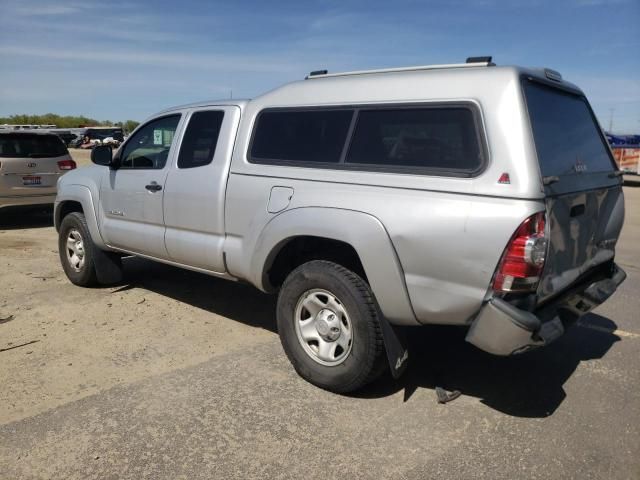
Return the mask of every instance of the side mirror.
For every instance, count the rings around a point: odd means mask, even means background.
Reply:
[[[111,146],[105,145],[97,145],[92,149],[91,154],[91,161],[95,164],[105,166],[112,166],[112,150]]]

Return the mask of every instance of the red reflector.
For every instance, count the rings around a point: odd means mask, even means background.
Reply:
[[[505,172],[506,173],[502,173],[502,174],[499,178],[497,183],[502,184],[510,184],[510,178],[509,174]]]
[[[536,289],[544,265],[547,243],[545,235],[545,212],[538,212],[525,220],[518,228],[512,237],[503,254],[493,281],[493,290],[506,292],[517,291],[531,291]]]
[[[58,166],[60,170],[71,170],[76,168],[77,166],[74,160],[62,160],[57,162]]]

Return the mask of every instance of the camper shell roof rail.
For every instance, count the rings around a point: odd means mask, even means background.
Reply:
[[[452,64],[427,65],[379,69],[354,71],[334,73],[330,73],[326,70],[319,70],[313,71],[305,77],[305,80],[333,77],[348,76],[372,74],[385,73],[390,73],[414,71],[447,69],[462,68],[483,67],[494,66],[495,64],[491,62],[491,57],[475,57],[483,60],[464,63]],[[470,60],[475,60],[475,58],[470,58]]]

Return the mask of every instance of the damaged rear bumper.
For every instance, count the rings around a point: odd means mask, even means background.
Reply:
[[[521,353],[536,347],[547,345],[562,335],[566,326],[590,311],[610,297],[626,277],[626,273],[613,263],[607,273],[592,275],[554,300],[533,312],[521,309],[498,297],[492,297],[482,308],[471,324],[466,340],[481,349],[496,355],[508,355]]]

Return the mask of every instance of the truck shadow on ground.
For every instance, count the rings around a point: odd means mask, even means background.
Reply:
[[[548,347],[513,357],[498,357],[486,353],[465,342],[466,328],[431,326],[410,330],[410,364],[404,375],[396,381],[388,374],[351,396],[357,398],[380,398],[404,391],[405,402],[418,389],[424,388],[432,390],[437,386],[450,390],[460,390],[462,394],[478,398],[489,407],[509,415],[520,417],[546,417],[552,415],[566,397],[563,386],[581,362],[603,357],[619,337],[612,333],[617,327],[613,321],[593,313],[583,317],[580,323],[594,328],[576,325],[571,328],[564,337]],[[277,333],[276,320],[276,296],[264,294],[251,286],[232,282],[137,258],[124,259],[127,285],[123,289],[140,287],[242,323]]]
[[[0,210],[0,230],[14,230],[36,228],[43,228],[53,226],[53,206],[43,206],[41,207],[13,207]]]
[[[579,324],[568,329],[567,333],[552,345],[523,354],[509,357],[498,357],[479,350],[465,341],[466,329],[453,327],[431,326],[416,329],[410,336],[410,365],[402,378],[394,380],[389,376],[367,387],[358,395],[368,398],[388,395],[403,389],[405,401],[419,388],[435,389],[436,385],[450,391],[459,390],[462,394],[478,398],[487,406],[511,416],[537,418],[551,416],[566,397],[563,385],[573,375],[580,362],[602,358],[620,337],[612,333],[617,327],[615,323],[607,318],[592,313],[583,317]]]
[[[140,287],[193,306],[251,326],[265,329],[277,333],[275,316],[277,297],[262,292],[250,285],[229,281],[135,257],[123,258],[126,285],[120,289]]]

